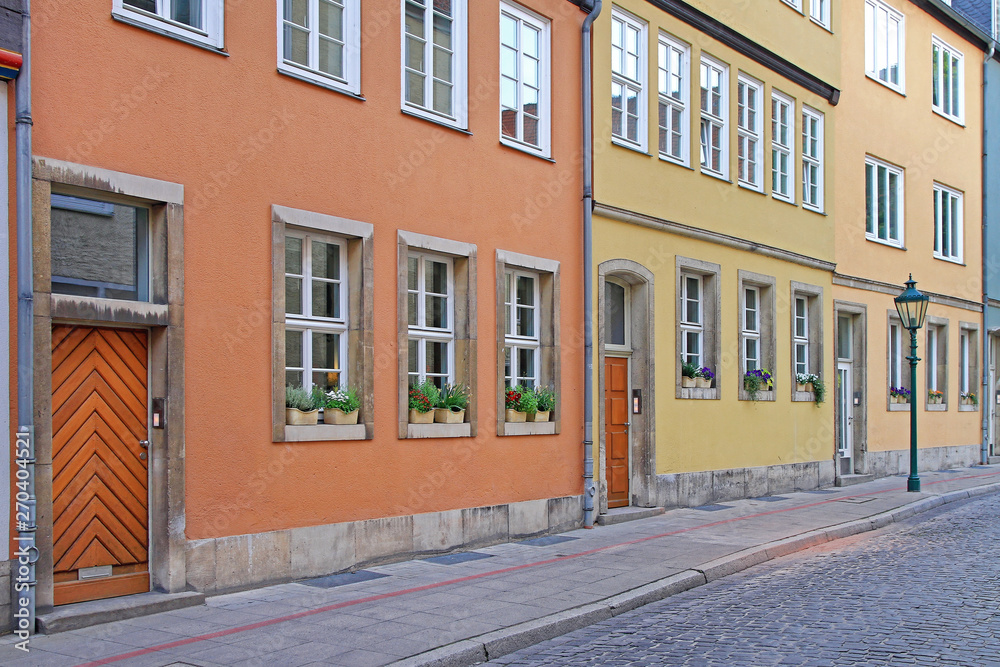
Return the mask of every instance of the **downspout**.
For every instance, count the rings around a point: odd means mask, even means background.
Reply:
[[[17,391],[19,442],[26,433],[25,455],[16,457],[25,461],[24,468],[26,472],[25,489],[17,494],[18,505],[27,505],[28,522],[18,522],[18,565],[13,580],[27,584],[26,590],[15,587],[17,593],[11,600],[13,608],[19,612],[25,608],[27,615],[27,633],[34,633],[35,615],[35,563],[38,553],[35,544],[36,521],[34,432],[33,417],[34,369],[33,358],[34,344],[32,200],[31,40],[30,0],[22,0],[22,65],[15,83],[16,203],[18,318],[17,323]],[[18,603],[18,598],[27,598],[27,604],[22,607]],[[21,567],[26,565],[28,569],[25,577],[21,576]]]
[[[592,53],[592,25],[602,10],[602,0],[584,0],[580,7],[586,10],[589,6],[589,13],[582,24],[582,58],[583,190],[583,235],[584,251],[583,262],[584,284],[584,342],[585,346],[584,395],[584,527],[592,528],[596,519],[594,504],[596,493],[594,478],[593,435],[593,324],[593,269],[592,264],[593,160]]]
[[[989,464],[989,418],[995,407],[989,382],[989,277],[988,264],[989,260],[988,245],[988,185],[989,181],[987,109],[987,89],[989,74],[989,63],[994,56],[996,44],[995,40],[990,40],[990,48],[983,65],[982,98],[982,125],[983,129],[982,152],[982,279],[983,289],[983,317],[981,363],[982,389],[980,395],[980,406],[982,422],[981,455],[981,465]]]

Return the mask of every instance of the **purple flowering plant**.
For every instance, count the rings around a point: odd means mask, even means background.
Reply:
[[[701,367],[697,372],[697,376],[709,380],[714,380],[715,376],[714,372],[708,367]]]

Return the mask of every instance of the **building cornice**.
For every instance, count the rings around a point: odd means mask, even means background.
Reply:
[[[875,292],[896,297],[903,291],[903,286],[870,279],[834,273],[832,281],[834,285]],[[923,294],[927,295],[932,303],[981,313],[983,309],[982,302],[920,290]]]
[[[712,243],[765,256],[819,270],[833,272],[836,267],[835,263],[748,240],[679,223],[623,209],[606,204],[595,202],[593,213],[604,217],[685,237]]]
[[[679,0],[646,0],[651,4],[683,21],[700,31],[718,40],[727,46],[808,90],[824,98],[832,105],[837,105],[841,94],[840,90],[754,41],[718,20]]]

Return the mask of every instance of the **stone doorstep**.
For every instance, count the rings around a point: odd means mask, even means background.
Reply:
[[[850,474],[838,476],[835,481],[835,486],[840,487],[850,486],[873,481],[877,478],[872,474]]]
[[[1000,456],[992,456],[988,457],[988,465],[993,465],[1000,464]]]
[[[80,629],[100,624],[205,604],[205,594],[194,591],[171,593],[151,592],[79,603],[55,607],[45,613],[36,615],[37,632],[46,635]]]
[[[609,509],[606,514],[599,515],[596,521],[600,525],[611,525],[636,520],[648,518],[659,515],[664,514],[665,510],[663,507],[654,507],[650,508],[638,507],[624,507],[620,508]]]

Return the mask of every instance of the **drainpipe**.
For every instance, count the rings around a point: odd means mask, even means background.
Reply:
[[[592,38],[591,27],[602,10],[602,0],[584,0],[580,7],[589,12],[582,25],[582,72],[583,152],[583,230],[584,254],[583,261],[584,283],[584,340],[585,346],[584,397],[584,525],[588,528],[593,527],[595,520],[594,504],[596,493],[594,478],[593,435],[593,323],[593,272],[592,268],[593,154],[592,61]]]
[[[987,94],[990,60],[994,57],[996,42],[991,39],[989,51],[983,65],[982,100],[983,127],[982,182],[982,270],[983,292],[983,318],[981,364],[982,385],[980,405],[982,421],[981,456],[981,465],[987,465],[989,461],[989,419],[995,407],[989,382],[989,287],[989,278],[988,265],[990,254],[988,250],[988,185],[989,181],[988,160]]]
[[[23,62],[15,83],[16,199],[17,265],[18,308],[17,313],[17,373],[18,435],[19,445],[26,439],[26,447],[19,446],[18,458],[24,460],[27,477],[23,491],[19,488],[16,496],[18,507],[27,506],[28,522],[18,522],[17,557],[12,575],[16,592],[11,601],[14,609],[18,612],[25,608],[27,615],[27,633],[33,633],[35,622],[35,563],[38,553],[35,544],[36,517],[34,471],[35,467],[33,413],[34,372],[33,357],[33,313],[32,166],[31,63],[30,0],[22,0],[22,40]],[[27,604],[22,607],[18,602],[19,598],[27,598]],[[26,591],[16,587],[23,583],[27,584]],[[25,574],[21,568],[26,565],[29,570]],[[18,629],[22,619],[16,619]]]

